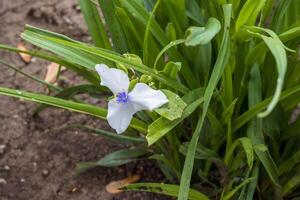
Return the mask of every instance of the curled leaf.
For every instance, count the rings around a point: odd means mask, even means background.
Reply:
[[[22,60],[26,63],[30,63],[32,59],[32,56],[28,54],[23,53],[19,53],[20,56]],[[24,46],[24,42],[23,44],[22,42],[18,44],[17,48],[23,51],[28,51],[25,45]]]
[[[106,187],[106,191],[112,194],[117,194],[122,192],[123,191],[119,188],[122,188],[132,183],[134,183],[138,181],[141,177],[139,174],[135,174],[135,175],[127,177],[127,178],[116,181],[113,181],[109,183]]]
[[[168,97],[169,101],[169,103],[159,108],[155,109],[155,113],[156,112],[163,117],[171,121],[177,119],[181,117],[184,110],[187,105],[178,95],[168,90],[163,90],[164,94]]]
[[[59,64],[53,62],[47,66],[47,72],[45,77],[44,80],[49,83],[55,83],[57,80],[58,74],[60,70],[60,68]]]
[[[205,27],[191,27],[187,30],[186,34],[185,45],[189,46],[204,45],[210,42],[220,30],[221,28],[221,23],[215,18],[209,18],[207,23]]]

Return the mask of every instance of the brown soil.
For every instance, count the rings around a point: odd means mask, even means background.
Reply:
[[[117,195],[111,195],[105,191],[105,186],[111,181],[121,179],[135,173],[137,169],[142,173],[142,181],[159,181],[163,178],[155,167],[155,164],[149,161],[115,168],[98,168],[78,176],[74,174],[74,168],[78,162],[97,160],[112,151],[122,148],[121,145],[107,139],[95,136],[90,133],[74,129],[59,129],[67,125],[75,123],[87,124],[95,127],[107,129],[106,123],[91,117],[55,108],[45,110],[36,118],[32,118],[32,111],[36,108],[37,104],[7,97],[0,96],[0,196],[0,200],[50,200],[54,199],[65,200],[97,200],[123,199],[128,200],[146,199],[144,200],[163,199],[167,198],[145,193],[124,193]],[[41,1],[31,0],[0,0],[0,43],[15,46],[21,41],[19,35],[22,31],[25,24],[29,24],[61,33],[82,41],[90,40],[80,12],[75,0],[45,0]],[[46,89],[0,64],[0,86],[44,93]],[[26,66],[17,54],[0,51],[0,58],[17,66],[27,72],[43,78],[45,74],[46,66],[50,63],[34,58],[31,63]],[[63,76],[67,84],[75,84],[82,80],[72,73],[67,71]],[[95,103],[101,104],[99,100]]]

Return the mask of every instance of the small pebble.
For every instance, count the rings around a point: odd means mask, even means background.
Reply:
[[[32,163],[33,167],[33,172],[36,172],[38,168],[37,167],[37,163],[35,162]]]
[[[7,145],[4,144],[0,145],[0,155],[3,154],[4,154],[6,147],[6,146]]]
[[[20,181],[21,183],[25,183],[25,179],[23,178],[21,178]]]
[[[43,170],[42,174],[45,176],[48,176],[49,175],[49,171],[47,170]]]
[[[11,168],[7,165],[5,165],[4,168],[4,170],[9,171],[10,169]]]
[[[0,185],[4,185],[8,183],[7,182],[4,178],[0,178]]]

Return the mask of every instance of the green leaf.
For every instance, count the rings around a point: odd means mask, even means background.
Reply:
[[[224,117],[224,122],[229,123],[227,122],[231,121],[233,112],[237,101],[239,99],[237,98],[235,99],[234,99],[224,111],[222,114],[223,119]]]
[[[198,86],[197,82],[194,75],[190,69],[187,62],[186,61],[180,53],[180,52],[173,48],[172,47],[169,51],[169,55],[171,60],[181,62],[183,67],[182,68],[181,73],[190,88],[197,88]],[[142,23],[145,27],[147,25],[150,15],[145,8],[138,3],[138,0],[133,0],[129,1],[125,0],[119,0],[122,5],[128,10],[128,12],[132,14],[132,16]],[[167,46],[170,42],[165,33],[155,19],[152,19],[151,25],[150,28],[151,32],[153,35],[163,47]]]
[[[172,11],[175,15],[175,16],[179,23],[182,29],[186,29],[188,22],[188,20],[186,14],[186,0],[165,0],[166,3],[171,6],[172,10]]]
[[[201,9],[197,1],[198,0],[188,0],[190,1],[186,1],[187,7],[186,14],[189,18],[193,20],[199,24],[204,24],[204,17],[202,11],[201,13]]]
[[[248,103],[250,108],[257,103],[261,101],[262,97],[262,89],[260,73],[258,65],[254,65],[251,70],[250,79],[248,87]],[[278,169],[272,157],[269,152],[270,151],[260,151],[259,149],[255,148],[254,147],[254,151],[264,167],[273,183],[277,186],[279,186],[278,175]],[[265,144],[263,132],[263,123],[261,118],[255,118],[250,121],[250,123],[247,128],[247,134],[249,138],[250,138],[253,145],[264,144]]]
[[[151,43],[154,43],[152,39],[151,30],[151,26],[154,20],[154,16],[157,9],[160,4],[161,0],[157,0],[149,16],[145,30],[143,45],[143,61],[146,65],[150,65],[150,61],[149,61],[152,54],[150,52],[153,50],[150,50],[149,45],[150,47]],[[156,62],[155,60],[154,68],[155,68],[157,60]]]
[[[285,196],[289,194],[292,190],[296,189],[296,187],[300,185],[300,173],[298,173],[300,172],[296,173],[296,175],[289,179],[288,182],[283,185],[282,190],[283,196]]]
[[[167,184],[161,183],[138,183],[134,184],[131,184],[127,186],[124,187],[123,190],[136,191],[142,191],[155,193],[162,194],[174,197],[177,197],[178,193],[179,187],[178,185]],[[193,200],[209,200],[209,197],[202,193],[193,189],[190,189],[188,195],[188,199]]]
[[[254,179],[252,182],[245,185],[243,185],[242,190],[239,196],[239,199],[237,200],[253,200],[253,198],[257,185],[257,183],[259,175],[259,164],[257,161],[251,171],[248,171],[246,178],[251,177],[255,178]]]
[[[158,62],[162,55],[166,52],[171,48],[180,44],[184,43],[185,40],[181,39],[177,40],[171,42],[162,49],[157,56],[155,61],[154,64],[154,68],[156,68]]]
[[[285,75],[287,67],[287,60],[286,53],[281,43],[275,39],[264,36],[262,36],[263,39],[269,48],[275,59],[278,73],[278,77],[277,82],[276,89],[272,100],[268,106],[266,110],[258,115],[260,117],[264,117],[271,113],[277,104],[280,98],[281,93],[283,88]]]
[[[105,19],[105,24],[108,29],[110,33],[111,38],[113,42],[113,47],[117,52],[122,53],[126,53],[128,52],[127,41],[123,30],[120,24],[122,22],[118,20],[116,15],[115,14],[115,1],[113,0],[98,0],[103,15]]]
[[[178,0],[163,0],[163,6],[164,14],[168,17],[170,21],[173,25],[176,31],[176,35],[180,38],[184,36],[183,28],[185,29],[187,25],[186,23],[184,26],[185,27],[182,27],[179,21],[180,19],[178,11],[175,11],[176,8],[175,7],[179,5],[173,5],[175,2],[175,4],[178,3]],[[182,15],[182,17],[186,18],[186,15]],[[186,1],[184,0],[179,0],[182,1]]]
[[[80,7],[81,11],[83,14],[84,18],[89,30],[91,36],[94,42],[95,46],[102,47],[109,49],[111,49],[111,46],[106,33],[105,27],[102,22],[98,12],[96,4],[94,3],[90,0],[78,0],[79,2]]]
[[[125,58],[114,52],[105,49],[93,47],[61,36],[54,33],[39,29],[30,26],[26,26],[26,30],[22,35],[23,38],[36,45],[54,52],[64,57],[70,61],[74,62],[90,69],[94,69],[95,65],[101,63],[107,63],[107,60],[128,66],[133,69],[145,74],[147,74],[151,76],[155,79],[173,88],[175,88],[185,93],[189,91],[187,87],[168,77],[158,73],[158,72],[140,63],[134,61],[130,59]],[[103,61],[105,58],[106,62]]]
[[[268,47],[265,42],[261,42],[253,48],[247,56],[246,59],[246,63],[248,63],[248,65],[252,65],[253,64],[263,55],[268,51]],[[297,27],[293,27],[279,35],[279,40],[285,43],[289,41],[293,40],[299,37],[300,35],[300,28],[298,25]]]
[[[224,165],[224,162],[223,162],[221,157],[214,151],[208,148],[207,148],[200,144],[198,144],[197,147],[195,155],[195,159],[206,160],[211,160],[219,163],[223,165]],[[188,150],[189,142],[186,142],[181,145],[179,150],[181,154],[185,155],[186,156]]]
[[[117,15],[118,19],[122,19],[122,23],[119,24],[121,25],[125,35],[128,42],[128,48],[129,48],[128,52],[141,55],[139,54],[141,49],[139,49],[142,44],[142,35],[138,33],[138,28],[140,27],[136,27],[133,23],[132,20],[129,16],[125,9],[120,7],[116,7],[115,10],[115,14]]]
[[[284,17],[287,13],[289,5],[290,5],[293,0],[286,0],[284,1],[280,1],[278,6],[276,10],[275,11],[272,21],[271,25],[273,30],[277,31],[275,32],[280,32],[280,31],[285,24],[284,22],[283,24]]]
[[[234,124],[234,131],[236,131],[244,125],[253,118],[261,111],[268,106],[272,98],[271,97],[266,99],[265,100],[260,102],[255,105],[254,105],[247,111],[237,118]],[[280,99],[281,100],[287,99],[289,97],[300,92],[300,85],[298,85],[294,87],[286,90],[282,92]]]
[[[47,82],[32,75],[28,74],[28,73],[23,71],[23,70],[18,69],[17,67],[6,62],[0,59],[0,64],[2,64],[17,72],[18,73],[19,73],[32,80],[36,82],[46,86],[50,89],[56,91],[61,91],[61,88],[58,87]]]
[[[222,199],[223,200],[230,200],[234,195],[236,193],[245,185],[249,183],[250,183],[256,179],[252,177],[250,178],[245,179],[242,183],[237,186],[232,190],[225,195]]]
[[[207,87],[205,91],[204,97],[204,101],[203,110],[201,117],[200,117],[195,130],[191,139],[184,165],[182,176],[180,184],[180,188],[178,198],[178,200],[188,200],[188,194],[193,168],[195,154],[199,138],[203,125],[209,106],[214,91],[218,83],[227,63],[229,58],[230,48],[230,40],[229,31],[231,16],[231,4],[226,4],[223,6],[225,26],[224,27],[224,33],[218,56],[214,67]]]
[[[291,172],[295,167],[296,165],[300,163],[300,151],[296,151],[298,152],[295,152],[293,156],[292,156],[288,159],[282,162],[279,167],[279,175],[283,175],[283,174]]]
[[[180,118],[173,121],[171,121],[163,117],[161,117],[156,120],[151,124],[148,127],[148,133],[146,137],[147,140],[149,145],[153,144],[169,132],[186,118],[192,114],[201,103],[203,103],[204,98],[199,96],[203,95],[203,88],[199,88],[190,92],[187,94],[182,98],[188,106],[185,108]]]
[[[226,154],[224,159],[227,166],[228,164],[229,166],[230,159],[234,157],[233,156],[234,151],[239,144],[242,146],[246,154],[246,156],[249,168],[252,169],[253,164],[254,160],[254,154],[253,145],[250,139],[246,137],[244,137],[242,138],[236,139],[231,146],[229,150]]]
[[[87,114],[98,117],[102,119],[106,119],[107,111],[107,110],[96,106],[88,105],[90,104],[79,103],[54,97],[28,92],[17,90],[6,88],[0,87],[0,94],[14,97],[24,99],[31,101],[45,104],[62,108],[81,113]],[[131,127],[142,132],[142,133],[146,133],[146,123],[145,125],[142,121],[135,119],[134,118],[131,122],[130,127]]]
[[[163,92],[167,97],[169,101],[168,104],[154,110],[156,112],[163,117],[167,119],[172,121],[181,117],[184,109],[186,107],[186,103],[176,94],[168,90],[162,90]]]
[[[145,139],[141,137],[137,137],[129,136],[122,134],[118,134],[107,131],[101,129],[93,128],[88,126],[80,125],[75,125],[71,127],[73,127],[80,128],[85,130],[90,131],[96,134],[97,135],[101,136],[106,137],[115,141],[127,144],[137,144],[142,145],[146,144],[146,140]]]
[[[188,28],[186,34],[185,45],[189,46],[204,45],[209,43],[221,29],[221,25],[219,21],[217,19],[213,18],[209,18],[207,23],[205,27],[192,27]]]
[[[94,73],[93,73],[85,68],[73,63],[58,57],[54,55],[49,55],[51,54],[41,51],[38,52],[21,50],[20,49],[5,45],[1,45],[0,43],[0,49],[2,49],[14,52],[23,53],[47,60],[51,62],[54,62],[69,69],[73,71],[95,85],[98,85],[100,81],[99,78],[99,76]]]
[[[284,80],[287,68],[287,58],[285,50],[285,47],[278,37],[273,31],[266,29],[265,29],[258,27],[250,26],[252,27],[248,27],[250,32],[250,30],[259,31],[263,31],[269,34],[272,37],[269,37],[259,33],[255,33],[253,34],[258,34],[264,41],[273,55],[276,62],[276,64],[278,75],[277,83],[274,95],[271,101],[266,110],[258,115],[260,117],[265,117],[270,114],[277,104],[280,98],[284,83]]]
[[[177,79],[178,78],[178,74],[182,66],[181,63],[177,62],[173,62],[171,61],[167,63],[164,68],[163,71],[166,75],[173,79]]]
[[[87,93],[91,95],[94,95],[100,91],[106,90],[102,87],[88,84],[82,84],[84,85],[79,85],[66,88],[59,91],[55,96],[56,97],[64,99],[71,99],[76,95],[82,93]],[[43,104],[42,104],[35,109],[33,115],[35,115],[47,108],[49,107],[49,105]]]
[[[254,25],[259,14],[259,13],[262,9],[266,0],[247,0],[240,11],[239,15],[236,22],[236,30],[238,30],[244,25]]]
[[[95,162],[85,162],[77,164],[75,171],[78,173],[82,173],[88,170],[98,166],[107,167],[114,167],[119,166],[138,160],[139,157],[144,156],[147,152],[145,149],[137,148],[133,149],[125,149],[116,151],[107,155],[103,158]]]
[[[170,160],[166,158],[163,154],[159,155],[160,154],[155,154],[151,156],[147,159],[152,159],[162,162],[165,166],[169,168],[168,170],[172,169],[171,170],[171,172],[173,172],[177,177],[179,181],[181,175],[180,173],[174,166],[170,161]]]

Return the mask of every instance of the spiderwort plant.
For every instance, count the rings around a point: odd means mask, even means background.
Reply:
[[[300,3],[296,0],[168,0],[78,0],[94,45],[82,43],[62,35],[27,25],[21,36],[25,40],[52,53],[31,51],[21,51],[65,66],[82,77],[89,83],[67,88],[47,86],[56,96],[48,96],[5,88],[0,88],[0,94],[17,97],[92,115],[108,121],[118,134],[91,127],[84,128],[117,141],[131,145],[131,148],[117,151],[95,162],[83,163],[81,170],[97,166],[114,167],[146,157],[155,160],[170,184],[150,183],[140,183],[127,186],[123,190],[140,190],[165,194],[182,200],[231,199],[247,200],[256,199],[291,199],[299,195],[300,178],[299,169],[300,162],[299,131],[300,119],[294,111],[300,101],[300,68],[299,57],[300,31]],[[115,96],[108,102],[108,109],[82,102],[76,94],[86,93],[95,98],[101,93],[106,94],[108,87]],[[0,44],[1,49],[17,52],[21,50]],[[130,84],[126,71],[135,71],[135,76],[131,78]],[[35,113],[42,111],[47,106],[39,106]],[[32,79],[44,84],[44,82],[22,72]],[[15,70],[15,67],[1,61],[1,63]],[[130,85],[135,85],[131,91]]]
[[[108,87],[114,94],[114,98],[109,101],[108,105],[108,109],[107,120],[110,126],[115,129],[118,134],[122,133],[126,130],[130,123],[133,115],[137,112],[143,110],[147,110],[151,111],[156,108],[160,107],[168,102],[166,95],[161,91],[152,89],[152,88],[144,83],[137,83],[133,89],[129,92],[129,86],[130,82],[128,77],[126,73],[121,70],[117,69],[109,68],[103,64],[98,64],[95,68],[99,75],[101,79],[101,85]]]

